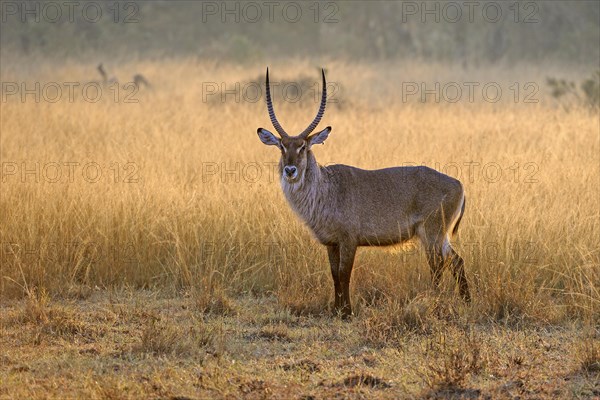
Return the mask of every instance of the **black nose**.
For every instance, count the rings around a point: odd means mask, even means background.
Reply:
[[[285,174],[289,177],[293,176],[296,173],[297,169],[295,166],[285,166],[284,169]]]

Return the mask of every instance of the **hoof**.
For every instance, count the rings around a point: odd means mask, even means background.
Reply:
[[[350,307],[343,307],[339,308],[336,308],[334,312],[336,316],[340,317],[343,320],[347,321],[351,319],[353,315]]]

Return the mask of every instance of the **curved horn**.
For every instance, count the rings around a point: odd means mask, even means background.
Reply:
[[[273,107],[271,98],[269,80],[269,71],[267,67],[266,78],[266,99],[268,111],[271,121],[274,127],[281,137],[288,137],[287,133],[284,130],[277,120]]]
[[[327,96],[326,85],[326,81],[324,69],[322,69],[322,80],[323,84],[322,91],[322,97],[319,109],[317,114],[315,118],[311,124],[298,136],[304,138],[305,138],[316,128],[324,114],[326,105]]]

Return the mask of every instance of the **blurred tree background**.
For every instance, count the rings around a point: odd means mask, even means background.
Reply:
[[[141,2],[87,1],[70,2],[56,1],[2,1],[0,41],[2,57],[20,54],[59,60],[71,58],[83,60],[192,56],[204,59],[230,60],[234,62],[251,62],[275,58],[328,56],[351,60],[375,60],[414,59],[462,63],[464,67],[477,67],[488,63],[525,61],[575,63],[596,66],[600,63],[600,1],[478,1],[474,2],[372,1],[272,1],[241,2],[237,1],[168,1],[162,0]]]

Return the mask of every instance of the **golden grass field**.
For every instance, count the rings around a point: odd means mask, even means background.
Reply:
[[[360,249],[351,282],[355,317],[346,323],[331,314],[333,287],[325,252],[284,202],[275,169],[278,151],[260,144],[255,128],[271,128],[263,98],[255,102],[206,95],[206,83],[226,83],[228,89],[263,76],[264,66],[219,65],[191,60],[127,62],[114,67],[117,76],[129,77],[141,71],[154,85],[135,94],[139,103],[125,103],[126,90],[105,92],[97,103],[63,97],[55,103],[10,95],[1,105],[1,156],[2,166],[0,230],[2,246],[0,278],[0,398],[304,398],[598,398],[600,394],[600,228],[599,111],[556,104],[544,90],[545,71],[515,65],[516,79],[504,68],[470,71],[415,64],[370,66],[333,63],[328,67],[328,81],[338,86],[337,103],[331,101],[321,125],[334,127],[326,144],[313,150],[321,164],[342,163],[371,169],[397,165],[426,164],[462,180],[468,203],[455,244],[464,261],[474,300],[470,306],[461,302],[448,272],[442,290],[433,290],[425,257],[417,245],[396,249]],[[503,89],[502,102],[438,102],[402,101],[400,81],[497,82]],[[39,65],[14,62],[2,67],[2,82],[83,82],[97,79],[93,64]],[[289,132],[302,130],[313,118],[318,103],[305,96],[299,103],[275,101],[279,120]],[[274,80],[319,76],[313,64],[301,60],[271,65]],[[514,102],[510,84],[538,83],[537,103]]]

